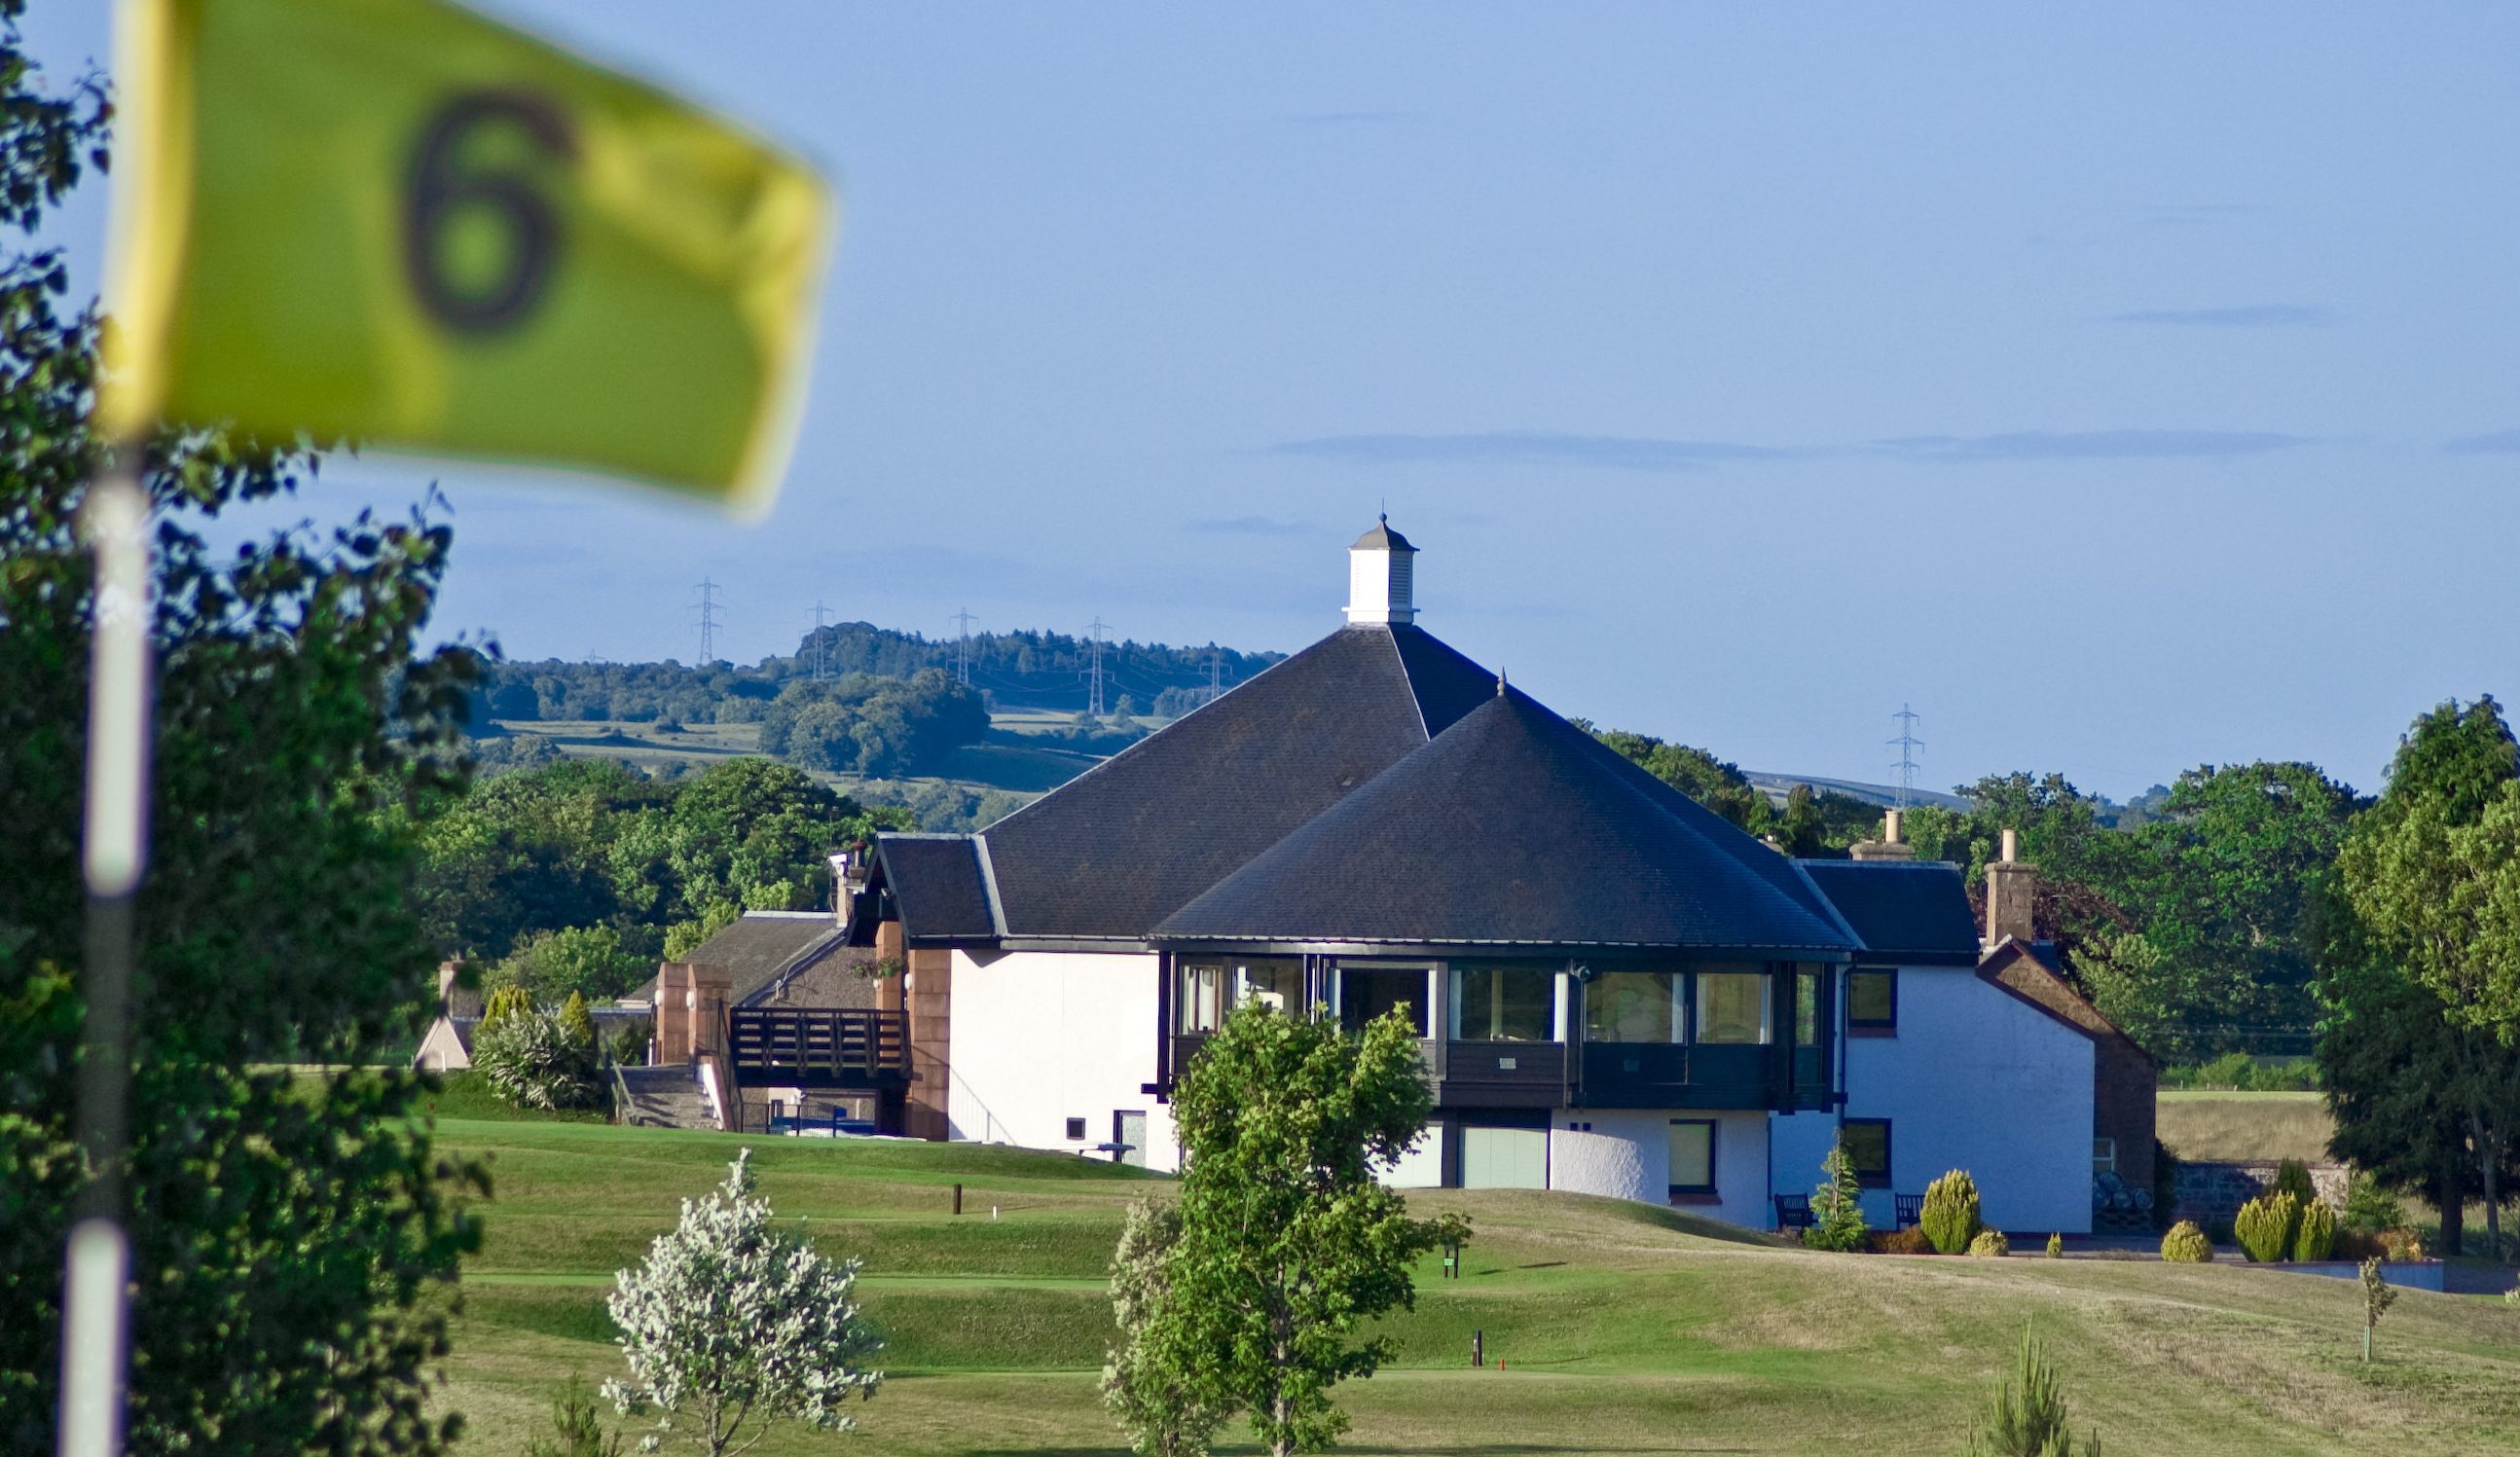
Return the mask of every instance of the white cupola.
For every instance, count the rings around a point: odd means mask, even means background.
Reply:
[[[1350,624],[1411,624],[1416,616],[1413,599],[1413,561],[1418,549],[1388,526],[1386,514],[1350,547],[1350,601],[1345,610]]]

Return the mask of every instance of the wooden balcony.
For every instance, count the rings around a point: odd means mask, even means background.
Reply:
[[[817,1090],[876,1090],[907,1083],[910,1070],[908,1018],[902,1011],[818,1008],[745,1008],[730,1011],[727,1021],[730,1060],[739,1084],[789,1086]]]

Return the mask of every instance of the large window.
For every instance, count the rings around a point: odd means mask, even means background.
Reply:
[[[1768,976],[1757,973],[1710,972],[1698,974],[1695,1041],[1708,1044],[1765,1044],[1772,1041]]]
[[[1795,974],[1794,1039],[1796,1047],[1808,1048],[1819,1046],[1821,1024],[1820,1004],[1822,985],[1821,972],[1806,967]]]
[[[1877,1034],[1895,1031],[1897,1024],[1897,974],[1895,969],[1859,969],[1849,973],[1846,979],[1848,1024],[1851,1030]]]
[[[1673,1043],[1686,1040],[1681,999],[1683,978],[1677,973],[1648,972],[1616,972],[1600,974],[1585,988],[1586,1035],[1592,1042]]]
[[[1530,965],[1467,963],[1455,965],[1450,972],[1451,993],[1450,1037],[1460,1041],[1548,1041],[1555,1038],[1555,969]]]
[[[1888,1187],[1891,1181],[1891,1123],[1890,1119],[1848,1117],[1841,1124],[1840,1139],[1862,1186],[1868,1188]]]
[[[1297,958],[1264,958],[1236,963],[1235,1006],[1255,1004],[1269,1007],[1282,1014],[1292,1015],[1302,1010],[1302,964]]]
[[[1226,1011],[1228,981],[1226,966],[1220,962],[1184,962],[1180,968],[1180,984],[1178,1029],[1185,1033],[1212,1033],[1220,1027]]]
[[[1426,965],[1407,966],[1344,963],[1337,970],[1337,1003],[1340,1025],[1354,1030],[1397,1008],[1403,1009],[1417,1035],[1427,1037],[1429,970]]]
[[[1713,1120],[1672,1119],[1669,1125],[1669,1193],[1675,1197],[1715,1193],[1715,1154],[1716,1124]]]

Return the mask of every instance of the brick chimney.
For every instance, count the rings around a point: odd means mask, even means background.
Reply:
[[[1895,808],[1885,811],[1882,838],[1878,841],[1858,842],[1849,848],[1852,859],[1862,861],[1892,860],[1912,860],[1915,855],[1914,847],[1903,841],[1902,811]]]
[[[2018,833],[2009,827],[2002,832],[2000,858],[1986,867],[1986,913],[1985,945],[1990,949],[2009,937],[2027,944],[2036,940],[2033,903],[2038,882],[2037,866],[2018,860]]]

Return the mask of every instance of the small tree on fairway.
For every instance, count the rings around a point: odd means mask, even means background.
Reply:
[[[1110,1269],[1111,1293],[1121,1343],[1109,1351],[1101,1386],[1105,1404],[1132,1438],[1132,1450],[1146,1457],[1200,1457],[1226,1413],[1212,1409],[1201,1394],[1195,1371],[1180,1363],[1183,1346],[1163,1325],[1177,1319],[1165,1264],[1182,1232],[1178,1207],[1150,1200],[1132,1202]]]
[[[1815,1191],[1812,1200],[1814,1222],[1805,1234],[1804,1243],[1809,1248],[1845,1252],[1863,1249],[1868,1225],[1861,1207],[1861,1183],[1851,1160],[1842,1144],[1833,1147],[1822,1162],[1823,1179]]]
[[[2075,1457],[2076,1449],[2067,1427],[2068,1413],[2055,1373],[2030,1333],[2025,1329],[2013,1373],[1988,1405],[1980,1431],[1971,1434],[1966,1449],[1970,1457]],[[2094,1432],[2081,1449],[2085,1457],[2099,1457],[2100,1443]]]
[[[2360,1272],[2364,1309],[2362,1359],[2366,1363],[2371,1359],[2373,1332],[2382,1314],[2396,1300],[2398,1292],[2385,1281],[2379,1256],[2373,1256],[2362,1261]]]
[[[746,1149],[734,1163],[726,1182],[701,1202],[685,1201],[677,1228],[656,1240],[641,1267],[619,1272],[608,1305],[629,1369],[629,1379],[606,1382],[603,1392],[624,1416],[654,1408],[662,1414],[642,1449],[651,1449],[686,1415],[692,1424],[687,1438],[716,1456],[749,1449],[778,1419],[790,1418],[821,1430],[849,1431],[856,1425],[842,1410],[849,1397],[871,1398],[883,1377],[861,1367],[882,1344],[851,1299],[858,1261],[830,1261],[804,1243],[774,1230],[769,1204],[756,1196]]]
[[[1328,1445],[1347,1425],[1328,1393],[1340,1379],[1372,1376],[1387,1352],[1380,1339],[1350,1343],[1359,1324],[1415,1304],[1410,1263],[1439,1243],[1466,1236],[1461,1219],[1412,1220],[1402,1198],[1373,1177],[1416,1143],[1433,1107],[1412,1023],[1397,1010],[1351,1036],[1333,1023],[1286,1016],[1256,1005],[1237,1011],[1188,1069],[1175,1097],[1176,1121],[1184,1154],[1180,1238],[1165,1265],[1172,1310],[1154,1328],[1168,1368],[1192,1373],[1200,1402],[1217,1413],[1248,1409],[1255,1434],[1276,1457]]]

